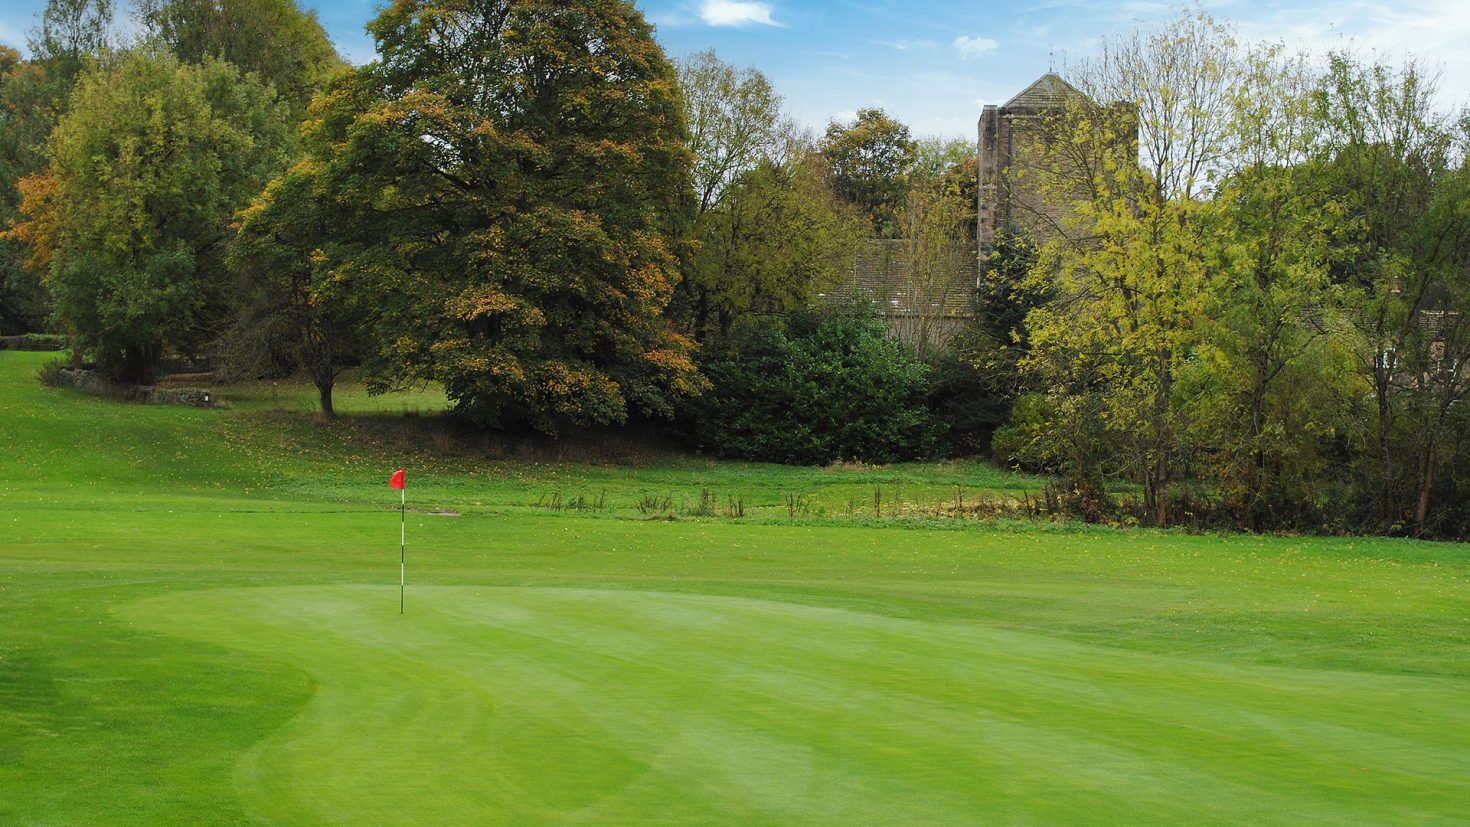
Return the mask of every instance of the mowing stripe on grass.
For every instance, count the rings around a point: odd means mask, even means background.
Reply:
[[[424,587],[411,615],[399,617],[390,587],[326,586],[196,591],[151,598],[122,608],[124,618],[147,629],[265,655],[310,673],[320,688],[307,710],[248,754],[236,773],[247,807],[274,823],[976,823],[993,819],[1013,823],[1412,823],[1470,797],[1470,761],[1459,733],[1470,728],[1470,700],[1461,681],[1264,666],[1136,652],[959,622],[935,622],[737,597],[598,589]],[[1423,714],[1365,720],[1363,709],[1407,706]]]

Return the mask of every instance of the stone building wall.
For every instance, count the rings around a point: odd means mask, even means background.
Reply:
[[[978,252],[982,267],[996,240],[997,234],[1008,229],[1021,230],[1042,241],[1065,228],[1067,204],[1085,196],[1095,158],[1079,159],[1048,151],[1049,141],[1068,141],[1066,117],[1068,104],[1097,105],[1059,76],[1050,71],[1004,104],[984,106],[978,127],[979,184],[977,210]],[[1125,136],[1124,156],[1137,158],[1136,108],[1128,102],[1114,102],[1097,111]],[[1042,178],[1057,179],[1064,181],[1071,180],[1075,188],[1075,197],[1045,197],[1037,189]]]
[[[993,247],[997,233],[1009,227],[1020,228],[1044,238],[1061,219],[1061,206],[1041,196],[1036,187],[1037,177],[1017,173],[1034,163],[1045,133],[1046,119],[1060,114],[1069,97],[1083,95],[1055,73],[1049,72],[1001,106],[989,105],[984,107],[978,128],[979,188],[977,211],[978,252],[982,260]]]
[[[930,273],[917,274],[911,266],[909,242],[902,239],[868,240],[858,252],[850,278],[818,296],[819,301],[828,304],[840,303],[856,292],[874,303],[887,322],[893,336],[923,349],[943,348],[973,314],[972,308],[977,272],[973,250],[964,242],[942,257],[946,263]]]
[[[858,253],[851,277],[818,298],[821,302],[835,302],[858,290],[871,297],[888,321],[895,336],[911,343],[942,347],[973,315],[974,292],[999,232],[1013,226],[1043,240],[1062,223],[1064,204],[1041,196],[1036,187],[1042,176],[1024,173],[1040,161],[1041,142],[1059,127],[1056,119],[1073,96],[1084,99],[1081,92],[1050,71],[1005,103],[984,107],[978,126],[978,162],[977,244],[965,247],[938,273],[914,273],[908,261],[908,242],[902,239],[869,241]]]

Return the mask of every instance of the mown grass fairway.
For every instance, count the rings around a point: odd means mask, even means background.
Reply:
[[[1470,821],[1470,568],[1464,547],[1378,540],[1218,537],[846,516],[846,502],[880,485],[917,503],[954,491],[1031,484],[967,463],[849,470],[788,469],[653,456],[632,464],[490,462],[457,450],[405,456],[388,420],[323,425],[242,406],[222,412],[125,405],[36,386],[42,355],[0,352],[0,824],[1173,824],[1455,824]],[[695,502],[703,489],[749,501],[750,516],[648,520],[635,507],[643,496]],[[407,463],[411,507],[460,511],[457,517],[410,512],[408,614],[397,615],[398,504],[384,484],[390,470]],[[605,497],[601,510],[552,512],[535,504],[554,491]],[[810,516],[789,520],[781,504],[797,493],[817,504]]]

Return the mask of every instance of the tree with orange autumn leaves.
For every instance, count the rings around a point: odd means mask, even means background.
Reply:
[[[56,178],[47,172],[26,175],[15,184],[20,198],[19,213],[28,216],[26,220],[16,222],[12,229],[2,234],[5,239],[25,243],[29,255],[24,266],[39,274],[48,268],[56,247],[58,235],[57,216],[53,204],[57,186]]]
[[[37,176],[44,165],[45,141],[58,117],[56,104],[64,95],[58,92],[60,84],[43,64],[23,58],[14,50],[0,45],[0,231],[20,218],[23,201],[36,203],[44,199],[48,184]],[[41,250],[27,245],[28,238],[7,238],[0,232],[0,335],[37,329],[44,321],[47,303],[38,272],[25,264]]]

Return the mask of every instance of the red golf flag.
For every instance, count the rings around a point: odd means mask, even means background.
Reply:
[[[392,475],[389,484],[390,489],[405,489],[405,469],[400,469]]]

